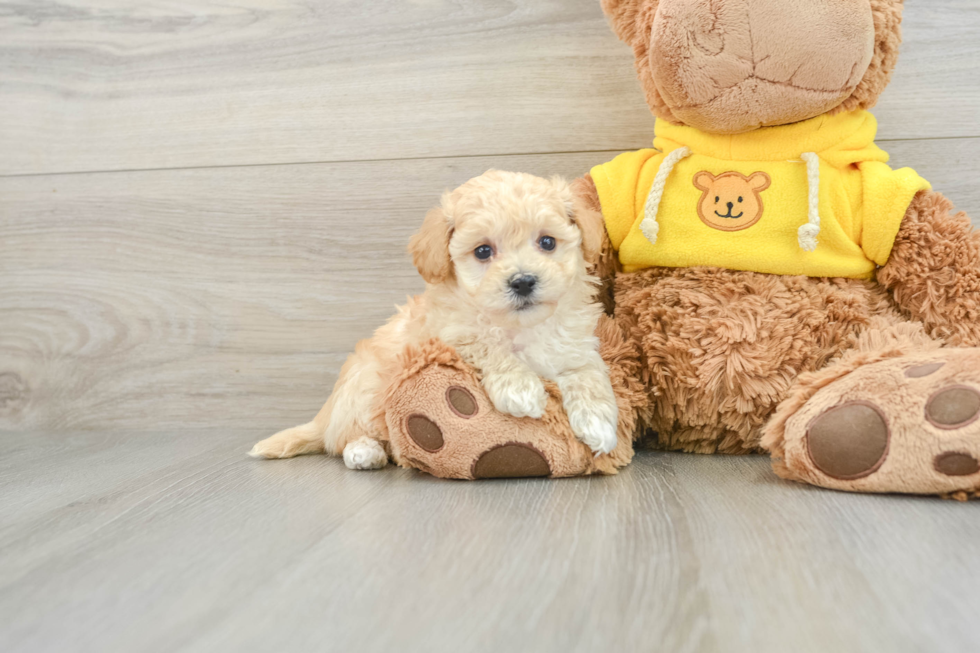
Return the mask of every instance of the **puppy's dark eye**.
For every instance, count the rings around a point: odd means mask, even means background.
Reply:
[[[738,202],[741,203],[743,202],[743,197],[739,196],[741,197],[738,197]]]
[[[486,260],[490,258],[493,254],[493,248],[488,245],[479,245],[474,251],[475,256],[481,260]]]
[[[556,245],[556,241],[553,237],[549,236],[542,236],[538,241],[539,246],[546,251],[551,251],[555,249]]]
[[[720,197],[716,196],[715,201],[715,203],[718,203],[720,199]]]

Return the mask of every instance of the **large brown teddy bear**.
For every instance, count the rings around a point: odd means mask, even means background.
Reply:
[[[408,352],[385,405],[394,459],[446,477],[556,475],[613,471],[630,460],[632,436],[648,435],[659,448],[704,453],[770,452],[779,476],[830,488],[870,492],[938,493],[964,498],[980,490],[980,346],[980,240],[964,214],[951,215],[952,204],[910,169],[890,170],[886,154],[874,144],[875,120],[868,112],[886,86],[898,56],[902,0],[603,0],[603,7],[619,37],[633,48],[639,78],[657,122],[654,149],[626,153],[577,180],[574,187],[585,206],[603,215],[594,237],[604,243],[596,269],[603,280],[603,298],[615,322],[605,323],[603,340],[621,407],[621,447],[607,460],[591,460],[569,434],[557,401],[543,423],[497,414],[483,396],[476,375],[437,342],[429,351]],[[427,452],[408,429],[408,417],[422,415],[439,434],[440,448]],[[477,399],[479,411],[467,417],[445,404],[451,386]]]

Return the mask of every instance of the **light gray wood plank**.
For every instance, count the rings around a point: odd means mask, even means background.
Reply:
[[[596,0],[438,0],[312,3],[274,0],[111,2],[96,0],[61,0],[57,2],[0,2],[0,174],[14,174],[424,157],[635,149],[650,142],[653,122],[634,75],[632,52],[609,31]],[[973,0],[909,0],[906,10],[905,43],[895,80],[878,107],[882,139],[980,136],[980,5]]]
[[[905,0],[900,57],[892,81],[873,110],[879,121],[879,140],[890,140],[914,138],[963,137],[980,136],[980,44],[975,37],[980,26],[980,4],[971,0]]]
[[[930,499],[849,495],[779,481],[764,458],[643,453],[619,476],[594,479],[445,482],[408,470],[348,472],[339,460],[313,457],[282,461],[253,461],[242,454],[258,433],[223,431],[128,434],[8,434],[0,437],[5,452],[0,467],[0,649],[7,651],[406,651],[801,651],[974,651],[980,631],[975,615],[980,606],[980,506]]]
[[[576,176],[616,152],[542,156],[496,157],[72,175],[0,179],[0,430],[158,429],[259,427],[272,431],[307,420],[323,402],[347,353],[394,312],[392,306],[423,287],[404,251],[405,242],[442,191],[492,167]],[[979,138],[889,143],[896,165],[912,164],[958,204],[980,218],[980,192],[974,182]]]

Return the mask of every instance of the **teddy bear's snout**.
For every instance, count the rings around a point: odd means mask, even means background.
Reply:
[[[763,126],[785,124],[811,118],[836,106],[852,93],[866,72],[874,54],[874,25],[870,5],[862,2],[758,0],[723,3],[706,0],[659,0],[647,61],[662,97],[676,119],[707,132],[739,133]]]

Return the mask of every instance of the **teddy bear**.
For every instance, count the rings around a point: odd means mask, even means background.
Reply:
[[[600,254],[594,268],[609,317],[601,326],[603,350],[620,404],[620,446],[611,454],[592,459],[570,435],[558,401],[551,401],[545,419],[515,418],[495,412],[479,386],[479,375],[440,343],[406,353],[383,406],[394,460],[444,477],[555,476],[613,472],[629,462],[637,437],[660,449],[700,453],[769,453],[778,476],[826,488],[858,492],[936,494],[965,500],[980,494],[980,239],[967,217],[910,168],[890,169],[887,154],[875,144],[876,121],[869,111],[888,83],[898,56],[903,0],[602,0],[602,7],[616,35],[633,49],[638,78],[656,120],[653,147],[625,153],[592,169],[572,184],[584,211],[595,212]],[[409,429],[409,417],[422,415],[439,434],[440,448],[427,451]],[[449,388],[464,390],[475,411],[467,417],[447,405]]]

